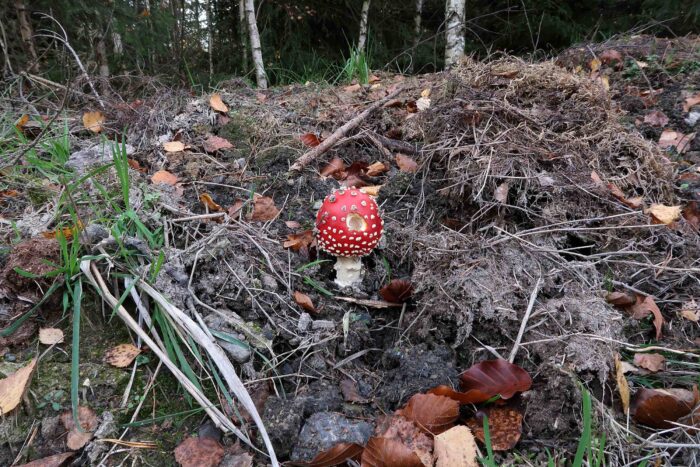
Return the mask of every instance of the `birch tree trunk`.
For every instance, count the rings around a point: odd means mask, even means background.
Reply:
[[[99,65],[99,76],[103,81],[103,86],[109,78],[110,74],[109,66],[106,43],[104,37],[98,37],[95,47],[96,58]]]
[[[263,59],[259,34],[257,26],[255,13],[254,0],[245,0],[245,9],[249,32],[252,55],[256,73],[256,79],[258,87],[262,89],[267,89],[267,82]]]
[[[23,0],[15,0],[14,5],[18,19],[21,38],[25,48],[25,50],[30,59],[28,70],[33,72],[37,72],[39,68],[38,57],[36,50],[30,18],[25,4]]]
[[[243,74],[247,74],[249,67],[249,57],[248,53],[249,48],[248,39],[248,35],[246,34],[247,26],[246,16],[245,9],[245,0],[239,0],[239,37],[241,49],[241,53]]]
[[[361,13],[360,27],[359,38],[357,47],[360,52],[364,51],[366,45],[368,25],[368,16],[370,4],[370,0],[364,0]]]
[[[466,0],[447,0],[446,5],[446,35],[445,58],[445,68],[449,69],[464,55],[465,39],[465,6]]]
[[[416,9],[414,19],[414,33],[413,44],[411,52],[411,64],[409,70],[411,72],[413,71],[415,62],[415,53],[420,41],[422,29],[422,18],[423,0],[416,0]]]

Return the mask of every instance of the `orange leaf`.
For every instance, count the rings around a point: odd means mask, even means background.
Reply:
[[[379,290],[379,294],[385,301],[393,303],[405,303],[410,297],[414,288],[408,280],[394,279],[390,283]]]
[[[623,58],[621,53],[614,49],[608,49],[604,51],[599,55],[600,61],[604,64],[611,64],[614,62],[618,62],[618,64],[623,64]]]
[[[64,238],[68,240],[72,238],[73,234],[83,229],[82,222],[78,221],[78,224],[75,226],[58,229],[51,231],[46,232],[42,232],[42,236],[49,239],[57,237],[60,233]]]
[[[479,410],[474,418],[467,420],[466,424],[472,431],[475,437],[484,443],[485,439],[483,425],[483,418],[488,416],[488,424],[491,442],[493,450],[498,451],[503,451],[511,449],[518,443],[522,433],[522,425],[523,415],[518,411],[511,407],[494,407]]]
[[[316,309],[310,297],[302,292],[295,291],[293,295],[295,302],[304,309],[312,313],[316,313]]]
[[[700,206],[697,201],[692,201],[686,205],[682,212],[682,215],[689,224],[696,230],[700,230]]]
[[[339,443],[326,450],[319,453],[309,462],[288,462],[289,465],[304,467],[330,467],[340,465],[352,459],[358,460],[363,450],[363,446],[355,443]]]
[[[395,156],[395,161],[401,172],[415,173],[418,169],[418,165],[415,160],[401,153],[397,153]]]
[[[396,440],[378,437],[372,437],[369,440],[362,453],[361,460],[362,467],[424,467],[423,463],[414,451],[401,442]]]
[[[80,449],[88,443],[93,438],[93,432],[97,429],[98,423],[97,417],[93,410],[88,407],[82,406],[78,406],[78,420],[80,427],[76,426],[72,411],[64,412],[61,416],[61,420],[64,426],[69,432],[66,438],[66,446],[71,450],[76,450]]]
[[[367,167],[367,170],[366,175],[372,177],[378,176],[385,172],[389,170],[389,166],[388,168],[384,163],[380,162],[375,162]]]
[[[0,191],[0,198],[7,197],[15,197],[19,195],[19,192],[16,190],[10,189],[6,189],[8,190],[4,190]]]
[[[649,316],[649,314],[653,314],[654,318],[654,326],[656,330],[656,339],[659,340],[662,335],[662,329],[664,322],[664,320],[660,310],[654,301],[652,297],[648,296],[637,295],[635,304],[630,306],[629,310],[632,314],[632,318],[639,320]]]
[[[258,195],[256,193],[253,203],[253,211],[251,215],[251,220],[256,221],[268,221],[276,218],[279,213],[279,211],[275,205],[273,199],[269,197]]]
[[[314,236],[312,230],[307,230],[297,234],[288,234],[287,239],[283,244],[284,248],[289,248],[295,251],[306,250],[311,246],[314,241]]]
[[[142,351],[138,348],[129,343],[118,345],[110,349],[105,353],[104,360],[107,363],[118,368],[124,368],[130,365],[133,361]]]
[[[447,430],[453,426],[459,415],[459,402],[447,397],[433,394],[414,394],[404,408],[398,411],[399,414],[412,421],[422,430],[434,435],[439,434]]]
[[[331,176],[340,175],[345,169],[345,164],[343,160],[339,157],[335,157],[321,170],[320,175],[323,177],[327,177]]]
[[[67,460],[75,455],[76,453],[72,451],[68,451],[70,452],[61,453],[35,460],[25,464],[19,465],[16,467],[60,467],[64,465]]]
[[[29,120],[29,115],[27,114],[23,114],[15,123],[15,127],[16,129],[21,131],[24,126]]]
[[[304,133],[306,134],[302,134],[299,138],[303,144],[309,147],[314,147],[318,146],[321,142],[319,138],[316,134],[310,133]]]
[[[644,388],[640,388],[636,394],[632,406],[632,416],[638,422],[651,427],[658,428],[672,428],[675,421],[684,416],[690,413],[697,402],[696,397],[693,392],[683,389],[677,389],[659,390]]]
[[[204,150],[208,153],[213,153],[220,150],[226,149],[230,149],[234,147],[232,143],[226,139],[215,135],[211,135],[203,142]]]
[[[174,452],[175,460],[183,467],[215,467],[220,464],[224,456],[224,450],[218,441],[212,438],[204,437],[189,437],[177,446]]]
[[[219,212],[223,211],[223,208],[215,202],[214,201],[211,196],[207,193],[202,193],[199,197],[200,201],[211,211]]]
[[[685,100],[683,104],[683,111],[685,112],[689,112],[692,107],[698,105],[700,105],[700,93],[699,93],[685,99]]]
[[[643,368],[650,371],[654,373],[664,369],[665,365],[665,358],[663,355],[654,353],[637,353],[634,357],[634,364],[639,367]]]
[[[620,398],[624,413],[628,415],[630,403],[630,391],[629,384],[625,376],[625,372],[623,363],[621,362],[619,354],[615,353],[615,357],[616,379],[618,391],[620,395]]]
[[[4,416],[18,406],[28,387],[36,366],[36,359],[32,359],[27,365],[21,368],[0,381],[0,413]]]
[[[99,133],[102,131],[105,118],[103,114],[99,111],[95,111],[93,112],[87,112],[83,114],[82,119],[84,127],[94,133]]]
[[[482,361],[476,364],[460,375],[461,388],[468,394],[473,391],[476,394],[483,394],[484,399],[479,402],[483,402],[498,394],[502,399],[508,399],[518,392],[526,391],[532,386],[532,380],[528,373],[520,367],[502,359]]]
[[[168,185],[173,186],[177,184],[178,180],[177,176],[169,172],[164,170],[160,170],[151,177],[151,181],[155,184],[164,184]]]
[[[218,112],[227,113],[230,109],[223,103],[220,93],[213,93],[210,98],[209,103],[212,109]]]
[[[432,452],[433,448],[433,437],[423,431],[412,421],[399,414],[398,410],[394,415],[386,417],[379,423],[374,433],[383,438],[392,439],[399,441],[414,452],[425,466],[429,466],[433,464]]]
[[[643,202],[643,197],[637,197],[627,198],[622,190],[613,183],[608,183],[607,186],[613,196],[621,202],[629,207],[633,209],[637,209],[641,207]]]
[[[633,305],[636,301],[635,296],[622,292],[610,292],[606,297],[606,301],[611,304],[617,306],[623,307]]]
[[[132,159],[127,159],[127,164],[128,164],[130,168],[139,172],[144,173],[146,172],[146,169],[140,165],[139,161]]]

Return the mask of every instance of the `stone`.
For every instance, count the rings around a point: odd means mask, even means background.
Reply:
[[[302,312],[299,319],[297,326],[298,330],[302,332],[304,332],[308,330],[311,325],[313,320],[312,319],[309,313],[303,312]]]
[[[372,434],[373,428],[368,422],[348,419],[340,413],[326,412],[318,412],[308,418],[302,429],[292,453],[291,461],[311,461],[318,453],[326,450],[339,443],[356,443],[364,446]]]
[[[329,331],[334,330],[336,325],[333,321],[327,320],[316,320],[312,322],[312,330],[317,331]]]

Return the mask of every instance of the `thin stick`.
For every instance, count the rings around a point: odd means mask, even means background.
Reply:
[[[291,166],[289,173],[299,173],[312,161],[329,150],[342,138],[349,132],[354,129],[368,117],[372,112],[380,107],[403,91],[403,88],[399,88],[382,99],[375,102],[358,115],[354,117],[335,131],[326,139],[317,146],[304,154]]]
[[[523,337],[525,331],[538,294],[541,286],[542,280],[541,276],[540,276],[530,296],[528,306],[524,316],[517,336],[512,350],[508,359],[509,363],[513,363]]]

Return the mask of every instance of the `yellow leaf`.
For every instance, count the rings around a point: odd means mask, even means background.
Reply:
[[[621,363],[619,354],[616,354],[615,358],[616,378],[618,388],[624,413],[627,414],[629,410],[630,400],[630,392],[629,385],[624,374],[624,369],[622,363]]]
[[[378,196],[380,190],[382,186],[383,185],[372,185],[374,186],[369,186],[360,188],[360,192],[361,191],[369,195],[374,197]]]
[[[55,328],[41,328],[39,331],[39,343],[46,345],[51,345],[60,343],[64,341],[64,334],[62,330]]]
[[[28,387],[36,365],[36,359],[32,359],[27,366],[21,368],[0,381],[0,415],[4,416],[15,408],[20,402],[24,394]]]
[[[163,147],[166,152],[180,152],[184,151],[185,147],[185,144],[179,141],[170,141],[172,142],[167,142],[163,143]]]
[[[427,89],[422,90],[421,95],[421,97],[426,98],[430,97],[431,91],[429,88],[425,88]]]
[[[434,455],[436,459],[435,467],[478,467],[479,464],[476,459],[477,455],[477,449],[475,440],[470,429],[466,426],[462,425],[458,425],[434,437]]]
[[[27,114],[23,114],[15,123],[15,127],[20,131],[29,120],[29,115]]]
[[[647,214],[651,215],[653,220],[659,223],[668,225],[677,220],[681,217],[681,205],[673,206],[668,206],[655,203],[644,211]]]
[[[95,111],[93,112],[87,112],[83,114],[82,119],[84,127],[94,133],[99,133],[102,131],[105,118],[103,114],[99,111]]]
[[[215,211],[218,212],[223,211],[223,208],[215,202],[213,200],[211,196],[207,193],[202,193],[199,198],[202,203],[211,211]]]
[[[221,95],[217,93],[211,95],[209,102],[212,109],[219,112],[226,113],[230,110],[222,100]]]
[[[131,344],[120,344],[108,350],[105,354],[104,361],[109,364],[116,367],[121,368],[129,366],[133,361],[142,351]]]
[[[593,73],[597,72],[600,68],[601,66],[601,62],[599,59],[595,58],[594,59],[590,61],[589,65],[592,73]]]

